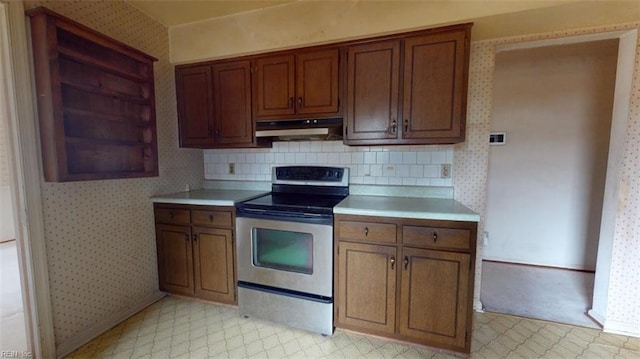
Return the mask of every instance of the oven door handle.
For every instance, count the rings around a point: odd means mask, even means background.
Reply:
[[[304,223],[329,225],[333,224],[333,214],[321,214],[301,212],[285,211],[274,211],[239,207],[236,211],[236,217],[243,217],[279,221],[286,221]]]

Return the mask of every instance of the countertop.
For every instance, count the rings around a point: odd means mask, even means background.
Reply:
[[[481,219],[479,215],[453,199],[433,198],[401,197],[355,195],[349,195],[346,199],[339,203],[334,209],[334,213],[339,214],[364,215],[404,218],[441,220],[464,221],[478,222]]]
[[[339,214],[365,215],[404,218],[442,220],[467,221],[477,222],[481,219],[479,215],[453,199],[443,198],[357,195],[350,195],[334,208],[334,213]],[[268,191],[240,190],[236,189],[201,189],[197,190],[155,196],[151,198],[152,202],[157,203],[221,206],[233,206],[237,203],[257,197],[270,192]]]
[[[224,189],[201,189],[191,191],[168,194],[151,197],[152,202],[157,203],[167,203],[178,204],[199,205],[226,206],[234,206],[236,203],[254,198],[260,196],[269,192],[269,191],[234,190]]]

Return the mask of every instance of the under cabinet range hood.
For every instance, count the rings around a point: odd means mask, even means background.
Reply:
[[[343,122],[342,118],[325,118],[323,119],[278,120],[257,121],[256,126],[256,138],[270,138],[281,141],[299,141],[322,140],[342,140],[342,126]]]

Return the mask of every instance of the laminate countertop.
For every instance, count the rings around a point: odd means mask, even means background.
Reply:
[[[234,206],[236,203],[251,199],[267,193],[270,191],[234,190],[222,189],[201,189],[191,191],[168,194],[151,197],[151,201],[154,203],[167,203],[176,204],[199,205],[222,206]]]
[[[349,195],[346,199],[339,203],[334,209],[334,214],[365,215],[387,217],[440,220],[465,221],[477,222],[481,219],[479,215],[453,199],[431,198],[403,197],[379,196],[355,195]]]

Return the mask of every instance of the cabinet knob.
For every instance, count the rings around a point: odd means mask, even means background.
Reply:
[[[433,232],[433,233],[432,237],[434,242],[436,242],[438,238],[438,236],[437,232]]]
[[[197,241],[198,239],[198,235],[197,234],[193,234],[193,236],[192,236],[194,241]]]
[[[293,106],[294,98],[292,97],[290,97],[288,101],[288,105],[287,106],[288,108],[292,108]]]
[[[185,234],[185,241],[188,242],[189,240],[189,235],[187,234]]]
[[[397,130],[397,123],[396,119],[393,119],[391,124],[390,133],[395,134]]]
[[[395,268],[395,264],[396,260],[394,256],[393,255],[390,259],[391,269],[393,270]]]
[[[409,260],[408,256],[405,256],[403,261],[404,265],[404,269],[407,270],[408,268]]]
[[[369,229],[370,228],[366,227],[365,226],[364,231],[365,236],[368,236],[369,230]]]
[[[214,220],[214,218],[213,214],[210,214],[209,217],[210,222],[213,222]]]
[[[170,211],[169,214],[171,220],[175,219],[174,218],[174,214],[173,211]]]
[[[409,119],[405,119],[404,122],[404,132],[408,132],[409,123]]]
[[[298,97],[298,103],[299,107],[303,107],[303,99],[302,97]]]

